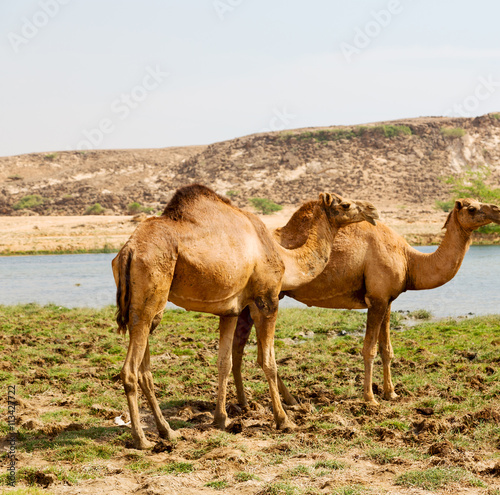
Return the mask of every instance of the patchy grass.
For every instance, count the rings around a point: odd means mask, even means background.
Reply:
[[[389,138],[405,135],[412,135],[413,133],[410,127],[403,125],[380,125],[376,126],[359,126],[352,128],[327,129],[312,131],[307,131],[297,134],[287,131],[280,133],[280,139],[286,140],[295,139],[300,141],[307,140],[313,140],[319,143],[329,142],[343,140],[349,140],[365,136],[370,136],[374,135]]]
[[[452,486],[453,482],[479,489],[498,487],[492,474],[469,475],[477,458],[491,466],[498,462],[500,394],[500,316],[422,321],[406,328],[405,321],[413,315],[394,313],[391,323],[394,352],[393,379],[399,399],[390,403],[380,397],[383,381],[380,357],[375,360],[374,379],[378,408],[369,407],[362,401],[363,363],[361,354],[366,314],[361,312],[318,309],[289,309],[280,311],[276,333],[276,355],[280,376],[301,405],[290,408],[288,414],[298,427],[293,433],[277,431],[274,427],[267,382],[257,362],[257,345],[252,333],[243,364],[243,378],[250,404],[248,411],[238,411],[232,379],[228,388],[229,419],[240,421],[241,432],[223,432],[210,428],[217,389],[218,318],[208,314],[169,310],[150,338],[151,360],[156,392],[163,413],[175,429],[180,429],[185,439],[168,444],[160,454],[132,450],[130,430],[113,424],[115,416],[126,418],[128,407],[119,375],[127,350],[128,338],[115,334],[114,306],[97,310],[31,305],[0,306],[0,381],[5,391],[8,385],[16,385],[18,451],[20,458],[36,460],[38,469],[18,464],[18,483],[26,488],[52,472],[57,482],[77,485],[91,479],[110,479],[118,470],[128,476],[146,476],[152,479],[199,480],[199,486],[230,493],[244,482],[256,487],[254,492],[300,494],[321,492],[322,485],[353,469],[359,456],[401,473],[400,465],[405,465],[405,474],[392,480],[403,486]],[[366,479],[360,485],[329,484],[328,493],[368,493],[377,483]],[[147,437],[156,443],[159,439],[144,397],[139,402]],[[6,401],[0,404],[0,434],[5,439],[8,433]]]
[[[483,488],[487,486],[479,479],[469,472],[461,468],[445,468],[438,467],[420,471],[420,470],[409,471],[397,477],[396,484],[408,487],[415,487],[427,490],[435,490],[453,484],[457,484],[461,486],[476,487]]]

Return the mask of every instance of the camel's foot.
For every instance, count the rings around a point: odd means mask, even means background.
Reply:
[[[379,406],[379,402],[372,397],[370,398],[364,398],[366,405],[371,406]]]
[[[284,420],[276,421],[276,428],[281,431],[286,430],[294,430],[298,427],[287,417],[286,416]]]
[[[144,438],[138,438],[133,440],[134,448],[140,450],[146,450],[150,449],[155,445],[154,443],[149,441]]]
[[[170,441],[174,441],[180,438],[181,434],[180,433],[169,428],[170,429],[163,429],[159,430],[159,434],[161,438],[166,439]]]
[[[228,421],[227,416],[215,416],[214,418],[213,425],[217,428],[221,430],[225,430],[226,426],[228,425]]]
[[[399,396],[393,391],[387,391],[389,392],[384,392],[384,394],[383,396],[385,400],[394,400],[398,398]]]

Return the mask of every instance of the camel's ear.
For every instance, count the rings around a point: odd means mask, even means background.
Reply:
[[[322,203],[324,206],[329,207],[333,205],[339,204],[342,202],[342,198],[334,193],[320,193],[319,195],[319,199]]]
[[[327,207],[329,207],[332,203],[333,199],[331,195],[328,193],[320,193],[319,195],[319,199],[322,204]]]
[[[450,222],[453,212],[453,210],[451,210],[445,222],[445,223],[442,228],[443,229],[447,228],[449,222]]]
[[[456,200],[455,205],[455,209],[456,207],[457,211],[461,210],[463,206],[463,200]]]

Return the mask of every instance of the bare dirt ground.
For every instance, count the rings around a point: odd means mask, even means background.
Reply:
[[[39,251],[62,251],[99,250],[107,248],[117,250],[124,244],[138,224],[132,216],[92,216],[32,216],[22,217],[4,216],[0,217],[0,254],[15,253],[29,253]],[[411,209],[381,209],[382,220],[403,236],[411,243],[425,244],[439,241],[446,214],[442,212],[427,210],[416,219]],[[273,229],[284,225],[295,210],[293,207],[286,207],[281,211],[272,215],[259,215],[268,228]]]

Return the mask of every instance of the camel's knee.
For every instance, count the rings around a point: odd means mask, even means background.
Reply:
[[[260,364],[266,376],[277,376],[277,367],[274,359],[268,357],[266,358],[262,358]]]
[[[391,360],[394,358],[394,354],[392,346],[380,345],[379,346],[379,351],[383,360]]]
[[[131,393],[136,393],[137,389],[138,381],[138,376],[129,369],[124,367],[121,372],[120,375],[125,391],[127,395]]]
[[[141,372],[140,370],[138,373],[137,381],[141,387],[141,388],[148,387],[152,387],[153,383],[153,379],[152,374],[150,371]]]
[[[230,374],[233,364],[231,355],[223,357],[219,356],[217,363],[219,373],[225,376]]]
[[[377,350],[376,346],[371,346],[373,347],[364,347],[362,351],[362,354],[365,361],[367,360],[372,361],[374,360],[377,354]]]

